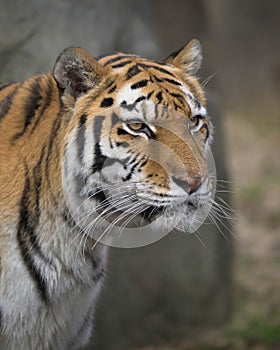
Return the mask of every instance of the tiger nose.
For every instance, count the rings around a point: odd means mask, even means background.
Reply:
[[[204,180],[204,178],[202,177],[196,177],[194,178],[189,176],[185,176],[183,177],[172,177],[172,179],[174,182],[188,193],[191,194],[197,191],[199,187],[200,187]]]

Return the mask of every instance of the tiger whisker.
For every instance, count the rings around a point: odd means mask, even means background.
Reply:
[[[122,220],[127,216],[129,216],[127,220],[123,222],[122,226],[121,224],[120,234],[121,236],[122,231],[130,221],[138,215],[143,211],[143,204],[139,203],[138,203],[133,207],[130,209],[133,210],[133,211],[137,209],[139,210],[131,216],[132,213],[126,213],[124,212],[112,222],[108,228],[103,232],[92,248],[93,250],[95,247],[102,238],[106,233],[111,231],[111,230],[116,224]]]
[[[206,78],[201,84],[201,85],[204,89],[205,87],[218,73],[219,72],[215,72],[213,73]]]
[[[93,250],[100,241],[105,234],[113,228],[116,224],[117,223],[124,218],[129,215],[131,214],[129,213],[123,212],[120,216],[115,219],[114,220],[108,227],[99,237],[96,241],[92,248]],[[139,203],[138,205],[140,205]]]

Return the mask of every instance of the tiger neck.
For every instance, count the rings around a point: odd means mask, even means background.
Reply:
[[[0,188],[2,195],[3,206],[12,210],[21,206],[22,211],[33,214],[40,206],[40,212],[45,210],[50,211],[62,210],[63,203],[62,178],[61,170],[65,145],[64,142],[72,112],[63,106],[57,85],[52,74],[33,76],[22,83],[11,84],[0,92],[0,102],[5,108],[0,121],[0,139],[1,143],[0,162]],[[23,188],[20,202],[13,196],[8,195],[18,188]]]

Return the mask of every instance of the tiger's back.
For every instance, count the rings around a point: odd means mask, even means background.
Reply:
[[[163,63],[156,63],[133,55],[115,54],[102,56],[98,62],[83,49],[68,49],[58,57],[53,73],[32,77],[24,82],[0,86],[0,293],[0,317],[1,337],[10,349],[74,349],[85,345],[90,339],[95,305],[103,279],[106,262],[106,247],[96,242],[96,236],[91,235],[91,230],[101,234],[107,224],[100,223],[100,209],[106,218],[117,213],[123,218],[139,215],[151,222],[169,222],[175,220],[180,209],[186,221],[181,228],[187,227],[196,210],[206,205],[210,193],[204,149],[211,133],[211,124],[206,114],[204,94],[195,76],[201,62],[200,45],[195,40],[180,51],[172,55]],[[167,170],[152,158],[148,143],[151,139],[172,149],[180,159],[180,164],[161,154],[162,162],[169,165]],[[177,112],[178,116],[172,117],[168,110]],[[205,198],[199,204],[198,196]]]

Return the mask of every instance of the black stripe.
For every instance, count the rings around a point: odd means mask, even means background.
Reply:
[[[135,64],[135,65],[129,68],[126,74],[126,80],[128,80],[135,76],[141,72],[141,69],[140,69],[138,64]]]
[[[104,66],[110,65],[110,64],[118,62],[122,60],[122,59],[131,58],[135,57],[135,55],[121,55],[116,57],[115,57],[111,59],[104,63]]]
[[[135,154],[133,158],[126,162],[126,166],[133,164],[137,159],[140,155],[139,151],[138,153]],[[138,162],[139,164],[139,161]]]
[[[12,140],[15,141],[23,135],[28,127],[31,123],[33,118],[35,117],[36,113],[40,106],[40,101],[42,97],[40,89],[40,85],[39,83],[41,79],[41,77],[37,77],[36,79],[28,90],[30,91],[30,95],[26,98],[24,108],[24,115],[25,113],[24,119],[25,117],[24,124],[22,130],[14,135]]]
[[[197,98],[194,98],[193,101],[195,105],[195,108],[200,109],[201,109],[201,105]]]
[[[162,78],[162,80],[174,85],[179,86],[181,86],[181,83],[175,80],[167,78]]]
[[[52,91],[53,91],[51,82],[49,79],[48,83],[48,87],[46,92],[46,96],[44,100],[44,104],[41,111],[36,120],[30,132],[30,134],[32,134],[38,125],[45,112],[49,107],[51,105],[52,99]]]
[[[76,138],[77,150],[77,156],[81,164],[82,162],[84,153],[85,137],[86,126],[87,116],[86,114],[83,114],[80,116],[78,129]]]
[[[40,205],[40,192],[42,180],[42,171],[41,167],[45,152],[45,147],[43,147],[40,157],[38,161],[33,170],[33,184],[32,189],[35,193],[35,203],[33,221],[33,226],[35,227],[39,224],[40,214],[41,216]],[[31,235],[35,233],[32,230]],[[34,240],[35,242],[35,239],[31,239]]]
[[[53,201],[54,209],[58,207],[58,203],[56,199],[56,195],[54,193],[52,189],[52,185],[50,180],[50,176],[51,166],[50,167],[51,161],[51,156],[55,142],[54,142],[56,137],[57,137],[59,131],[63,120],[62,116],[60,115],[60,111],[59,112],[55,120],[52,127],[51,133],[49,138],[49,142],[46,156],[45,167],[46,180],[47,180],[49,190]],[[62,106],[61,105],[60,109],[61,110]]]
[[[158,78],[157,76],[153,75],[151,75],[151,79],[154,83],[155,80],[155,82],[160,83],[164,82],[163,78]]]
[[[62,212],[62,217],[63,219],[68,225],[71,229],[76,229],[78,226],[74,219],[73,218],[67,207],[65,207],[65,209],[63,213]]]
[[[140,164],[141,169],[142,168],[147,164],[148,160],[149,159],[145,159],[142,163],[143,164]],[[144,157],[143,156],[143,158],[144,158]]]
[[[158,91],[158,95],[157,93],[156,97],[158,101],[158,103],[161,103],[163,99],[161,90],[159,93]]]
[[[133,62],[131,60],[127,60],[129,61],[126,61],[113,65],[112,68],[121,68]]]
[[[151,69],[151,68],[156,70],[162,73],[164,73],[171,76],[175,78],[175,75],[170,72],[164,68],[156,65],[148,64],[141,64],[143,63],[139,64],[141,67]]]
[[[41,214],[40,205],[40,195],[42,179],[42,164],[45,153],[45,147],[43,147],[40,157],[38,161],[33,170],[33,182],[32,189],[35,193],[35,205],[31,206],[34,211],[32,218],[32,225],[34,229],[29,231],[29,236],[32,247],[44,262],[53,266],[53,264],[52,260],[44,255],[40,247],[40,246],[35,230],[39,223],[40,218]]]
[[[113,86],[112,86],[108,92],[108,94],[110,94],[114,92],[116,90],[117,86],[115,85]]]
[[[158,104],[156,102],[154,109],[154,111],[155,119],[159,118],[158,117]]]
[[[147,96],[146,99],[149,100],[150,99],[154,92],[155,91],[151,91]]]
[[[104,98],[101,103],[100,106],[100,107],[105,108],[112,106],[114,102],[113,98]]]
[[[139,164],[143,158],[141,158],[138,162],[133,165],[129,173],[124,177],[122,177],[123,182],[124,181],[127,181],[131,179],[133,172],[134,174],[135,169]]]
[[[64,113],[65,113],[64,106],[62,99],[60,95],[58,100],[60,104],[58,108],[57,114],[52,126],[51,131],[49,138],[48,148],[47,151],[45,163],[45,172],[46,180],[52,201],[53,202],[54,210],[58,209],[58,203],[56,199],[56,195],[54,193],[52,189],[52,186],[50,178],[51,166],[50,167],[51,161],[51,157],[53,148],[55,144],[55,140],[61,127],[62,123],[66,119]]]
[[[30,237],[35,234],[36,224],[38,220],[35,215],[31,212],[30,208],[32,208],[31,197],[31,186],[30,179],[28,175],[28,171],[26,169],[25,178],[25,184],[20,203],[20,212],[17,233],[17,239],[22,258],[25,264],[30,275],[34,282],[43,301],[47,303],[48,299],[47,287],[46,282],[40,271],[35,264],[31,249],[30,249],[28,244],[27,233]]]
[[[187,103],[186,102],[184,96],[180,94],[175,93],[171,93],[170,95],[176,98],[183,104]]]
[[[132,86],[131,84],[131,88],[132,90],[134,89],[138,89],[147,85],[148,84],[148,80],[146,79],[144,80],[142,80],[138,82],[133,84]]]
[[[164,105],[163,105],[161,110],[160,119],[167,119],[169,116],[168,110],[168,106]]]
[[[106,89],[108,89],[112,87],[114,85],[115,81],[110,79],[109,78],[107,82],[106,80]]]
[[[141,101],[146,100],[146,97],[144,96],[140,96],[140,97],[136,99],[134,103],[136,104],[137,103]]]
[[[100,141],[100,136],[101,130],[105,116],[99,115],[94,118],[94,126],[93,130],[94,136],[95,145],[94,149],[95,153],[94,154],[94,159],[95,157],[94,163],[92,166],[92,173],[94,173],[101,170],[103,167],[106,158],[101,152],[99,143]]]
[[[95,102],[98,98],[103,96],[106,89],[109,89],[112,83],[113,82],[108,82],[104,88],[105,89],[98,89],[95,93],[88,96],[85,102],[85,107],[89,108],[91,106],[92,102]]]
[[[7,115],[12,105],[13,99],[17,93],[20,86],[19,84],[13,91],[0,102],[0,121]]]
[[[106,53],[101,55],[96,58],[98,60],[100,60],[107,57],[114,56],[119,53],[115,51],[114,52]]]

